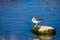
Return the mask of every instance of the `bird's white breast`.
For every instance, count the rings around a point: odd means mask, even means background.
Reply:
[[[35,23],[39,23],[41,21],[37,21],[33,19],[32,18],[32,22]]]

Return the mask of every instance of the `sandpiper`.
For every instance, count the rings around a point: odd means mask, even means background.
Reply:
[[[32,22],[36,24],[37,27],[37,24],[43,19],[35,18],[37,17],[32,17]]]

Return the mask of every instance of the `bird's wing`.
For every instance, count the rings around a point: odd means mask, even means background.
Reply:
[[[42,19],[36,18],[37,21],[44,20]]]

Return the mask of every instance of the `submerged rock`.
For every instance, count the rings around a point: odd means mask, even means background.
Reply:
[[[37,37],[32,40],[41,40],[41,39]]]

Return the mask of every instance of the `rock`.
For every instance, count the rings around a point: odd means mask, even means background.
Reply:
[[[52,36],[56,34],[56,29],[52,27],[48,26],[35,26],[37,27],[33,27],[31,30],[31,32],[38,36]]]

